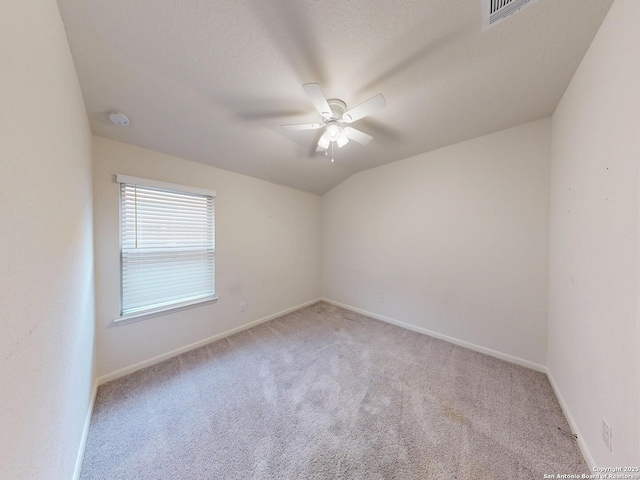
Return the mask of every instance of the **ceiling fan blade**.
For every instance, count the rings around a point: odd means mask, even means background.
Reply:
[[[365,145],[369,143],[374,137],[351,127],[344,127],[343,130],[346,136],[350,139],[360,144]]]
[[[386,100],[382,94],[377,94],[377,95],[369,99],[344,113],[342,119],[345,123],[350,123],[367,116],[386,107]]]
[[[323,124],[288,124],[284,125],[281,125],[281,127],[290,130],[312,130],[321,128],[325,125]]]
[[[319,84],[309,83],[302,86],[317,110],[324,118],[329,118],[333,115],[331,109],[323,92]]]

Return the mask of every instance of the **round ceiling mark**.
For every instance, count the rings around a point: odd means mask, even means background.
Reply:
[[[129,117],[122,113],[118,112],[110,112],[109,115],[109,120],[114,124],[118,126],[123,127],[129,126],[131,122],[130,121]]]

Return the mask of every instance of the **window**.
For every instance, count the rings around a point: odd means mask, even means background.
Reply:
[[[214,206],[215,192],[207,190],[118,175],[117,180],[120,185],[120,204],[121,318],[137,316],[207,301],[215,300],[214,249]]]

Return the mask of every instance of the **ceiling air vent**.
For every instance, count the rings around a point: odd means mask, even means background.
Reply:
[[[538,0],[483,0],[483,30],[485,32],[511,15],[530,5],[534,4]]]

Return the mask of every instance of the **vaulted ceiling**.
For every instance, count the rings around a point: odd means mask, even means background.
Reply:
[[[482,0],[390,0],[375,2],[360,0],[58,0],[94,134],[315,193],[323,193],[356,172],[551,115],[613,0],[541,0],[484,33],[482,27]],[[387,108],[352,125],[376,138],[365,147],[352,142],[335,152],[335,163],[315,151],[320,131],[284,131],[280,124],[314,122],[322,120],[300,85],[319,82],[328,98],[341,98],[350,108],[380,92],[387,98]],[[131,127],[116,127],[106,117],[113,109],[131,116]]]

